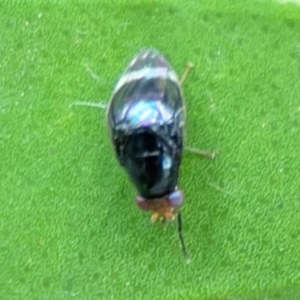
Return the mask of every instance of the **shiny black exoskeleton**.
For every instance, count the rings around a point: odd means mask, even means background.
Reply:
[[[113,145],[120,164],[124,167],[138,191],[137,202],[142,208],[152,210],[162,217],[173,218],[172,211],[180,206],[183,200],[182,192],[178,190],[177,185],[183,147],[183,143],[185,112],[182,93],[177,75],[163,56],[154,49],[143,50],[136,55],[120,78],[113,92],[107,111],[107,120]],[[169,212],[165,213],[167,205]],[[155,209],[151,206],[155,203]]]

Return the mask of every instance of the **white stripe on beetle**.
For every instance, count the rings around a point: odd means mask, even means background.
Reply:
[[[167,68],[142,68],[141,70],[135,71],[129,72],[129,73],[122,76],[118,82],[115,88],[113,93],[116,93],[123,85],[132,81],[139,80],[143,78],[147,78],[148,79],[153,78],[157,78],[161,77],[163,78],[167,78],[176,83],[179,85],[179,82],[178,77],[174,71]]]

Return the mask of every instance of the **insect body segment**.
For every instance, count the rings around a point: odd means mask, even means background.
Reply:
[[[140,51],[131,62],[117,83],[110,101],[107,112],[107,119],[111,137],[115,152],[120,164],[124,167],[138,191],[136,202],[143,209],[150,210],[154,213],[152,221],[159,217],[171,220],[183,201],[183,194],[177,187],[179,171],[183,146],[183,140],[185,113],[182,94],[178,77],[164,57],[154,49]]]

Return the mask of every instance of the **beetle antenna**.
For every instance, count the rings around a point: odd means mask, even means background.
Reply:
[[[180,210],[178,213],[178,233],[181,246],[183,254],[187,263],[191,263],[189,262],[191,261],[186,249],[183,236],[182,233],[182,227],[183,229],[182,222],[182,218]]]

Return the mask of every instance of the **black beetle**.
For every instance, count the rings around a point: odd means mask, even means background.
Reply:
[[[184,255],[188,257],[182,236],[182,223],[179,209],[183,201],[183,193],[178,187],[178,178],[183,148],[185,117],[185,110],[180,82],[175,72],[165,58],[157,51],[153,49],[147,49],[139,52],[133,59],[118,81],[114,90],[107,109],[107,121],[111,139],[120,165],[124,167],[137,190],[136,203],[143,209],[153,211],[152,222],[159,217],[165,219],[173,219],[178,211],[179,233]]]
[[[110,136],[117,158],[121,166],[125,169],[138,192],[136,202],[139,207],[153,212],[152,219],[153,223],[157,218],[164,220],[174,220],[176,213],[178,217],[178,232],[184,256],[189,261],[187,252],[182,234],[182,220],[180,209],[183,202],[183,192],[178,187],[178,180],[182,154],[184,147],[185,115],[185,108],[181,86],[192,66],[190,63],[180,79],[164,56],[154,49],[146,49],[140,51],[131,61],[118,81],[115,87],[108,105],[106,117]],[[213,157],[212,153],[192,148],[185,149],[198,154]],[[85,105],[103,108],[103,105],[80,102],[79,105]]]

